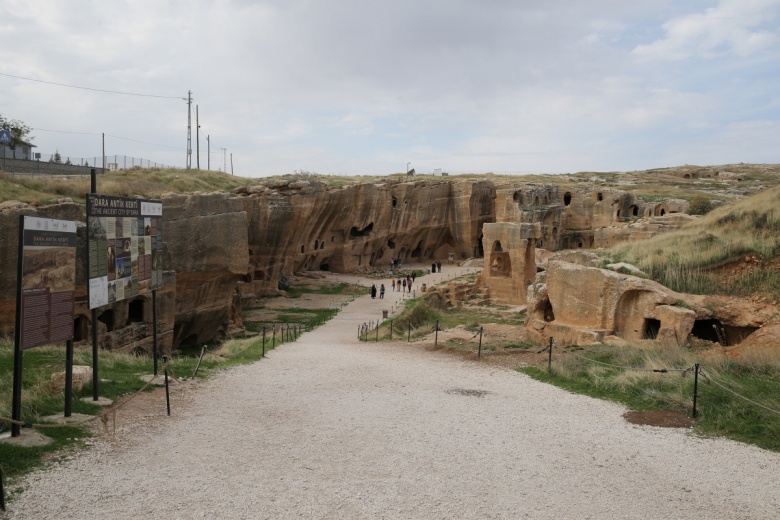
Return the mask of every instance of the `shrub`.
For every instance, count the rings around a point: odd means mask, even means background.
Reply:
[[[689,204],[688,214],[693,215],[703,215],[709,213],[712,209],[712,205],[710,200],[701,196],[697,196],[692,198]]]

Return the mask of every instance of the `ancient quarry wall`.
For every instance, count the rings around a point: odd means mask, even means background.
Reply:
[[[493,188],[489,183],[388,183],[366,184],[330,190],[323,189],[313,192],[297,182],[292,190],[289,185],[270,192],[255,193],[243,192],[249,220],[248,242],[251,284],[256,295],[275,290],[282,274],[306,270],[323,270],[339,272],[357,272],[379,267],[389,267],[391,259],[400,258],[403,263],[446,260],[451,252],[457,259],[465,259],[479,253],[481,224],[494,219]]]
[[[494,297],[507,303],[524,304],[528,285],[535,273],[535,249],[588,248],[651,235],[677,226],[680,218],[665,216],[683,207],[676,203],[643,203],[631,195],[614,190],[580,191],[539,184],[510,184],[493,179],[481,181],[424,181],[388,180],[335,188],[316,178],[273,178],[264,184],[239,188],[235,192],[163,196],[163,224],[165,244],[166,289],[157,293],[162,350],[201,343],[243,332],[241,307],[261,295],[277,292],[281,276],[307,270],[354,272],[389,267],[391,259],[400,258],[403,263],[461,260],[471,257],[486,257],[485,279]],[[0,332],[12,332],[15,295],[15,265],[17,216],[20,211],[56,218],[84,221],[84,206],[68,203],[36,209],[21,203],[4,203],[0,216],[3,269],[0,273]],[[98,328],[105,348],[150,351],[151,296],[144,296],[100,310]],[[77,341],[87,341],[92,326],[85,301],[84,272],[79,272],[79,301],[74,325]],[[507,276],[506,265],[519,270],[520,276]]]

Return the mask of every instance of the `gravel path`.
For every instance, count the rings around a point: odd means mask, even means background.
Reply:
[[[780,455],[731,441],[704,439],[683,430],[631,425],[622,419],[623,407],[572,394],[508,370],[445,356],[402,343],[358,343],[357,325],[380,315],[399,294],[388,291],[385,301],[361,296],[328,324],[270,353],[265,360],[225,372],[174,395],[172,418],[154,412],[119,430],[116,442],[100,441],[94,448],[27,479],[25,494],[9,505],[8,519],[128,519],[137,517],[246,519],[315,518],[422,518],[576,518],[775,519],[780,517]]]

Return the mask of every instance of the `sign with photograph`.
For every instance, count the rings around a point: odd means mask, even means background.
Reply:
[[[45,344],[55,343],[73,338],[73,318],[76,277],[76,251],[77,239],[76,222],[25,216],[22,225],[21,285],[21,309],[20,346],[22,350]]]
[[[157,201],[89,194],[87,198],[87,217],[89,260],[88,267],[89,289],[89,307],[92,309],[142,294],[162,287],[162,203]]]

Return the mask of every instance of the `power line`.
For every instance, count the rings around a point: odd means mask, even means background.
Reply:
[[[168,96],[117,91],[80,86],[54,82],[31,78],[14,75],[0,72],[0,75],[24,80],[59,86],[78,89],[107,93],[143,97],[147,97],[169,99],[181,99],[186,100],[188,99],[178,96]]]

